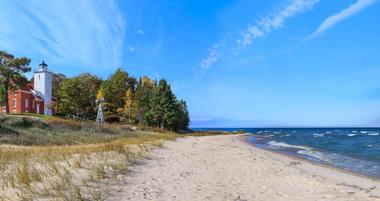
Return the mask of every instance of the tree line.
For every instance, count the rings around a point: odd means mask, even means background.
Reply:
[[[57,103],[52,105],[57,112],[56,115],[65,116],[74,116],[85,119],[95,119],[97,114],[97,109],[96,100],[104,96],[105,102],[103,105],[105,121],[112,123],[115,122],[122,123],[155,127],[172,130],[180,130],[187,129],[190,121],[189,113],[185,101],[177,99],[166,79],[154,80],[146,76],[141,77],[137,79],[121,69],[117,69],[114,73],[104,80],[94,75],[88,73],[84,73],[73,77],[67,77],[62,74],[53,74],[53,95],[56,99]],[[21,65],[26,70],[19,70],[21,67],[11,63],[11,59],[3,59],[0,63],[0,83],[2,86],[0,92],[0,101],[6,102],[7,94],[2,92],[14,87],[20,87],[25,82],[18,82],[12,78],[21,77],[23,81],[25,78],[24,73],[30,71],[29,63],[30,59]],[[3,73],[11,70],[11,77]],[[8,86],[6,89],[4,80],[8,80]]]

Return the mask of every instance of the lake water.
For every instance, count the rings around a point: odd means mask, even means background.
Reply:
[[[300,157],[317,162],[330,165],[347,170],[373,177],[380,178],[380,128],[242,128],[245,132],[254,134],[246,136],[248,141],[258,147]],[[236,131],[241,128],[197,128],[193,130],[209,130]]]

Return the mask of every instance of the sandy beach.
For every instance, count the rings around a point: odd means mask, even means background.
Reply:
[[[108,200],[153,200],[162,201],[177,200],[181,201],[208,200],[214,201],[255,200],[332,200],[380,200],[380,181],[362,176],[353,174],[330,167],[316,164],[303,160],[264,150],[254,147],[241,140],[240,136],[208,136],[206,137],[195,137],[181,138],[176,141],[165,142],[163,147],[153,150],[148,158],[131,167],[130,173],[124,178],[121,184],[110,187]]]

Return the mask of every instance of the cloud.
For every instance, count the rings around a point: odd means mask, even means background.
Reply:
[[[213,63],[217,62],[220,58],[220,54],[219,50],[221,46],[221,42],[217,43],[216,42],[213,46],[208,49],[208,53],[207,57],[202,60],[199,65],[200,65],[202,71],[206,71],[211,67]]]
[[[329,29],[333,27],[338,23],[342,21],[359,12],[369,6],[377,0],[357,0],[356,2],[340,12],[332,15],[325,19],[318,28],[317,30],[307,37],[307,39],[312,39],[316,38],[320,36]]]
[[[135,47],[131,46],[130,46],[129,45],[128,50],[130,53],[136,52],[134,51],[136,50]]]
[[[252,25],[248,26],[241,34],[240,38],[237,41],[239,49],[240,49],[252,44],[255,39],[267,36],[271,31],[279,28],[283,26],[285,22],[285,20],[296,15],[301,13],[309,9],[314,8],[312,7],[320,1],[318,0],[292,0],[286,5],[277,10],[275,14],[271,14],[262,18]]]
[[[9,51],[21,53],[27,55],[32,55],[56,64],[64,66],[81,67],[85,69],[94,68],[111,69],[122,65],[123,51],[125,31],[125,20],[115,1],[91,1],[59,0],[49,1],[49,3],[37,0],[31,0],[22,2],[12,1],[8,1],[1,4],[5,11],[0,12],[0,47]]]
[[[144,33],[145,32],[141,29],[139,29],[138,32],[138,34],[143,35]]]
[[[283,26],[286,19],[292,17],[305,11],[312,8],[316,4],[321,0],[290,0],[286,5],[276,9],[275,14],[271,14],[263,17],[252,25],[248,26],[245,30],[240,33],[240,37],[235,40],[238,44],[238,50],[252,44],[253,40],[259,38],[267,36],[272,30],[277,29]],[[224,39],[219,42],[208,48],[208,53],[207,57],[202,60],[199,64],[203,73],[209,69],[213,64],[220,60],[222,56],[221,49],[226,40]],[[237,53],[236,49],[234,49],[235,56]]]

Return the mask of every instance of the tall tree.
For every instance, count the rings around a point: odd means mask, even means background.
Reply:
[[[62,83],[66,78],[67,77],[63,74],[59,73],[55,73],[53,74],[52,87],[52,96],[56,98],[58,102],[59,102],[61,98],[59,92],[60,87]]]
[[[165,79],[161,79],[155,91],[153,98],[152,98],[150,103],[151,109],[149,113],[153,118],[154,125],[158,126],[162,129],[166,128],[169,129],[175,130],[176,121],[177,113],[177,104],[175,95],[172,92],[170,86]]]
[[[5,90],[3,85],[0,79],[0,106],[6,105],[5,104],[5,98],[4,100],[5,94]]]
[[[135,113],[133,109],[134,101],[134,96],[132,88],[129,88],[126,93],[125,102],[124,110],[127,120],[127,121],[130,125],[132,123],[134,119],[134,115]]]
[[[5,93],[3,93],[5,106],[6,106],[6,113],[9,113],[10,109],[9,108],[9,101],[8,90],[11,89],[19,88],[19,87],[24,85],[28,82],[26,78],[23,74],[28,72],[32,70],[29,66],[31,60],[28,58],[24,57],[20,58],[16,58],[11,54],[8,53],[4,51],[0,51],[0,73],[1,81],[3,86],[3,90],[5,90]]]
[[[153,94],[154,84],[153,80],[146,76],[145,76],[141,78],[140,77],[139,83],[137,86],[136,93],[135,91],[134,99],[133,108],[136,113],[136,116],[138,123],[143,124],[148,124],[150,123],[149,118],[147,118],[149,114],[150,106],[151,99]]]
[[[58,106],[59,113],[68,114],[72,114],[79,115],[84,118],[88,118],[93,119],[96,117],[96,96],[101,84],[101,79],[96,76],[89,74],[82,74],[72,78],[66,78],[62,83],[59,92],[61,99]]]
[[[128,73],[124,71],[121,69],[117,69],[115,73],[113,74],[106,80],[102,83],[101,89],[107,104],[108,110],[112,113],[116,113],[117,108],[124,108],[125,102],[125,96],[127,89],[132,86],[130,86],[130,81]]]
[[[186,102],[183,100],[181,100],[177,102],[177,113],[176,122],[174,126],[174,130],[179,130],[188,129],[190,121],[189,111],[188,113],[188,111]]]

